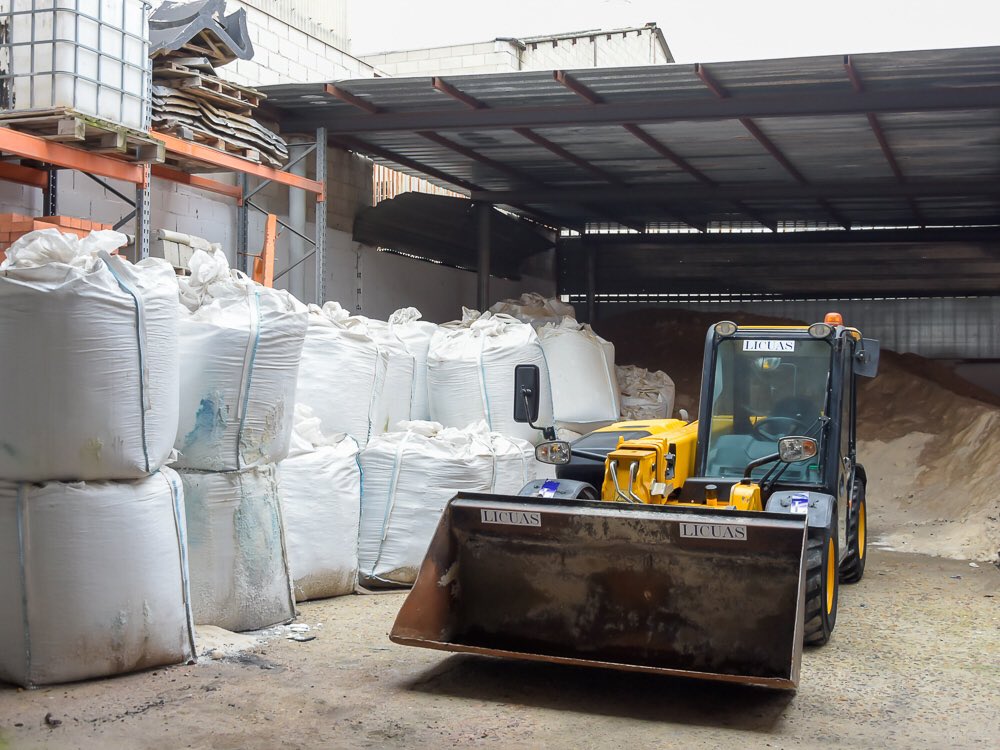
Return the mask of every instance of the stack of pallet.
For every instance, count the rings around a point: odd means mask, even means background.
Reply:
[[[275,133],[258,122],[252,115],[266,96],[254,89],[236,85],[217,76],[212,58],[192,54],[183,48],[176,51],[161,51],[153,61],[153,96],[152,123],[155,130],[200,143],[268,166],[281,167],[288,159],[286,143]]]
[[[17,240],[24,235],[35,230],[56,228],[65,233],[85,237],[93,231],[111,229],[111,225],[63,216],[54,216],[32,217],[14,213],[0,214],[0,262],[4,259],[6,250]]]

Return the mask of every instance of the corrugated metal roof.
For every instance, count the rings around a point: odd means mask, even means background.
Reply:
[[[378,79],[267,87],[268,104],[287,131],[304,131],[326,127],[332,144],[368,155],[379,162],[555,226],[578,229],[599,224],[657,231],[662,226],[710,231],[731,226],[777,229],[795,225],[856,228],[1000,225],[1000,46],[753,61],[503,73],[484,75]],[[981,266],[958,265],[948,279],[948,266],[934,267],[940,288],[980,290],[1000,286],[1000,275],[984,277]],[[913,283],[925,290],[929,281],[915,273]],[[770,259],[770,273],[780,271],[781,261]]]
[[[754,221],[773,228],[786,221],[811,221],[849,226],[1000,223],[1000,47],[989,47],[716,63],[704,66],[685,64],[417,78],[388,78],[265,87],[269,104],[287,131],[327,127],[332,143],[363,153],[382,163],[553,224],[578,227],[587,222],[617,221],[639,227],[649,223],[681,221],[701,229],[719,222]]]

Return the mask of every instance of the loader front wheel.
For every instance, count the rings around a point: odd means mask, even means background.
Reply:
[[[804,639],[804,644],[818,646],[827,643],[836,621],[839,589],[837,561],[838,557],[837,532],[837,521],[834,513],[829,527],[824,529],[816,529],[811,532],[807,542],[806,558],[807,564]]]
[[[847,553],[840,567],[840,578],[843,583],[854,583],[860,581],[864,573],[866,560],[867,528],[866,495],[866,484],[859,478],[855,478],[852,490],[852,505],[848,520],[847,537]]]

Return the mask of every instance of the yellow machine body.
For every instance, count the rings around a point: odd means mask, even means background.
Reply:
[[[615,423],[597,431],[646,436],[619,440],[612,450],[603,449],[604,473],[595,500],[524,491],[518,497],[460,492],[446,507],[413,589],[401,609],[390,636],[396,643],[451,651],[678,675],[788,689],[797,687],[805,621],[807,516],[776,508],[769,511],[759,483],[729,472],[718,490],[709,473],[699,478],[699,422],[666,419]],[[703,415],[712,425],[700,435],[711,443],[735,434],[738,417],[744,433],[756,434],[766,416],[705,408],[718,394],[702,392]],[[772,342],[816,340],[811,328],[797,327],[738,328],[767,353]],[[840,336],[859,338],[852,329],[829,327],[834,377],[849,373],[854,341],[842,353]],[[713,372],[721,341],[739,337],[735,323],[732,334],[708,332],[704,372]],[[813,377],[810,382],[833,404],[831,378]],[[828,408],[835,420],[842,413],[838,404]]]

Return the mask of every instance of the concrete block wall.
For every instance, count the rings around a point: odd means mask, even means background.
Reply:
[[[500,40],[493,41],[366,55],[361,58],[387,75],[397,77],[410,77],[428,75],[470,74],[508,72],[520,69],[519,53],[521,48],[515,42]]]
[[[570,68],[605,67],[670,63],[673,59],[658,27],[652,25],[636,28],[523,38],[519,40],[498,39],[487,42],[361,55],[363,60],[392,76],[449,75]]]
[[[672,62],[669,52],[660,42],[658,31],[653,26],[619,31],[597,32],[586,35],[568,37],[547,37],[523,39],[525,48],[522,54],[522,70],[536,70],[596,67],[619,67],[646,64],[661,64]]]
[[[246,10],[249,36],[256,52],[252,60],[238,60],[220,70],[221,76],[240,85],[258,86],[292,83],[322,82],[339,79],[374,77],[374,69],[372,65],[350,55],[334,46],[316,31],[308,33],[290,24],[284,7],[288,2],[241,2],[237,0],[228,0],[227,7],[238,6]],[[269,5],[274,7],[269,13],[266,9]]]

